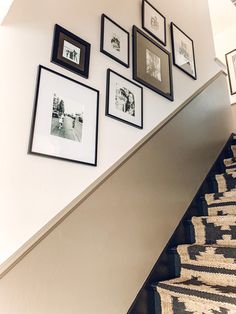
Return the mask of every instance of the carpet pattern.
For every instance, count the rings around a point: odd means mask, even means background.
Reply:
[[[206,216],[193,217],[191,221],[194,230],[195,238],[195,244],[178,245],[177,252],[179,256],[181,269],[179,278],[173,279],[156,284],[155,289],[160,296],[161,304],[162,314],[236,314],[236,145],[232,145],[231,148],[233,157],[224,160],[224,173],[215,175],[213,179],[214,189],[214,193],[206,194],[203,198],[202,203]]]

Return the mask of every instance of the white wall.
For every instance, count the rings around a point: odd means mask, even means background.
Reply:
[[[218,59],[226,66],[225,54],[235,49],[236,49],[235,36],[236,38],[236,8],[230,1],[224,0],[218,1],[212,0],[208,0],[209,4],[210,14],[212,26],[214,43],[215,47],[215,54]],[[234,105],[232,109],[234,124],[234,131],[236,131],[236,106]],[[228,81],[228,86],[231,104],[236,103],[236,95],[231,95],[230,90],[229,83]]]
[[[0,263],[10,256],[27,240],[104,172],[146,134],[158,124],[196,90],[201,86],[219,70],[214,61],[214,50],[207,1],[187,0],[174,1],[168,0],[153,1],[154,5],[167,17],[168,25],[172,20],[194,40],[198,80],[194,81],[178,69],[173,67],[175,101],[171,102],[144,87],[144,129],[140,130],[121,123],[105,116],[105,83],[106,68],[110,67],[128,78],[132,77],[131,70],[123,67],[99,52],[100,28],[100,17],[103,12],[131,32],[133,23],[141,28],[141,0],[121,0],[117,1],[105,0],[96,1],[76,0],[43,0],[39,1],[31,0],[15,0],[8,16],[0,30],[0,78],[1,120],[0,127],[1,141],[0,188],[1,192],[0,217]],[[37,69],[39,63],[100,90],[99,138],[98,145],[98,164],[96,168],[69,162],[27,155],[27,151],[34,97]],[[84,79],[51,63],[50,63],[53,29],[56,22],[91,43],[92,47],[89,80]],[[170,50],[170,35],[168,26],[167,31],[167,49]]]

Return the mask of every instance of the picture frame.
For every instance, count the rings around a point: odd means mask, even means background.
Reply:
[[[166,46],[166,20],[165,16],[158,11],[150,2],[146,0],[142,0],[142,28],[152,36],[158,41],[165,46]]]
[[[174,100],[173,87],[172,68],[171,55],[168,51],[147,35],[142,31],[135,26],[133,26],[133,79],[157,93],[166,98],[172,101]]]
[[[231,95],[232,95],[236,94],[236,49],[233,50],[225,54],[226,62],[227,69],[229,82],[230,90]]]
[[[171,23],[171,40],[172,44],[173,60],[173,64],[177,67],[195,80],[197,79],[196,64],[195,60],[194,43],[192,39],[186,34],[176,25],[172,22]]]
[[[106,98],[106,115],[110,117],[138,128],[143,129],[143,88],[137,84],[114,71],[107,69],[107,75]]]
[[[101,30],[100,47],[100,51],[109,57],[126,67],[129,68],[130,64],[130,36],[129,32],[115,22],[103,13],[101,19]]]
[[[52,62],[87,79],[89,75],[90,54],[91,46],[88,42],[84,40],[60,26],[57,23],[54,28],[54,33],[52,51],[51,62]]]
[[[98,165],[97,164],[98,119],[99,101],[99,91],[95,89],[70,78],[43,66],[39,65],[35,100],[28,152],[30,154],[76,162],[94,166]]]

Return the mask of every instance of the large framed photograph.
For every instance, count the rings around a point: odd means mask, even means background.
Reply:
[[[142,0],[142,26],[145,31],[146,31],[162,44],[166,46],[166,18],[150,3],[146,0]]]
[[[90,52],[91,46],[89,43],[72,33],[60,26],[56,24],[54,30],[54,35],[51,61],[56,64],[61,66],[68,70],[69,70],[87,79],[89,75]]]
[[[171,38],[172,42],[173,60],[174,65],[176,66],[184,72],[191,77],[196,80],[197,79],[196,66],[195,60],[194,45],[193,40],[187,35],[178,27],[172,22],[171,23]]]
[[[100,51],[121,64],[128,68],[129,66],[129,55],[130,37],[129,32],[110,19],[109,17],[102,13],[101,20],[101,34],[100,47]]]
[[[229,81],[231,95],[232,95],[236,94],[236,49],[233,49],[235,50],[229,52],[225,55],[226,59],[227,69]]]
[[[135,26],[133,26],[133,78],[140,83],[172,101],[174,100],[173,90],[172,69],[171,58],[171,54],[165,49],[139,29]]]
[[[36,95],[30,140],[28,153],[62,159],[96,166],[97,162],[97,148],[98,116],[99,91],[69,78],[45,67],[39,65],[38,79],[37,84]]]
[[[106,115],[121,121],[138,128],[143,128],[143,88],[131,81],[108,68],[107,73],[107,79],[106,102]]]

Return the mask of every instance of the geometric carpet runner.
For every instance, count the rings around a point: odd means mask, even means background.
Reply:
[[[179,278],[172,279],[167,281],[160,282],[154,287],[160,296],[161,304],[162,314],[236,314],[236,145],[231,147],[234,158],[229,158],[224,160],[225,172],[214,176],[214,193],[204,195],[203,205],[206,215],[199,217],[193,217],[191,221],[194,229],[195,239],[195,243],[177,246],[177,252],[179,256],[181,270]]]

